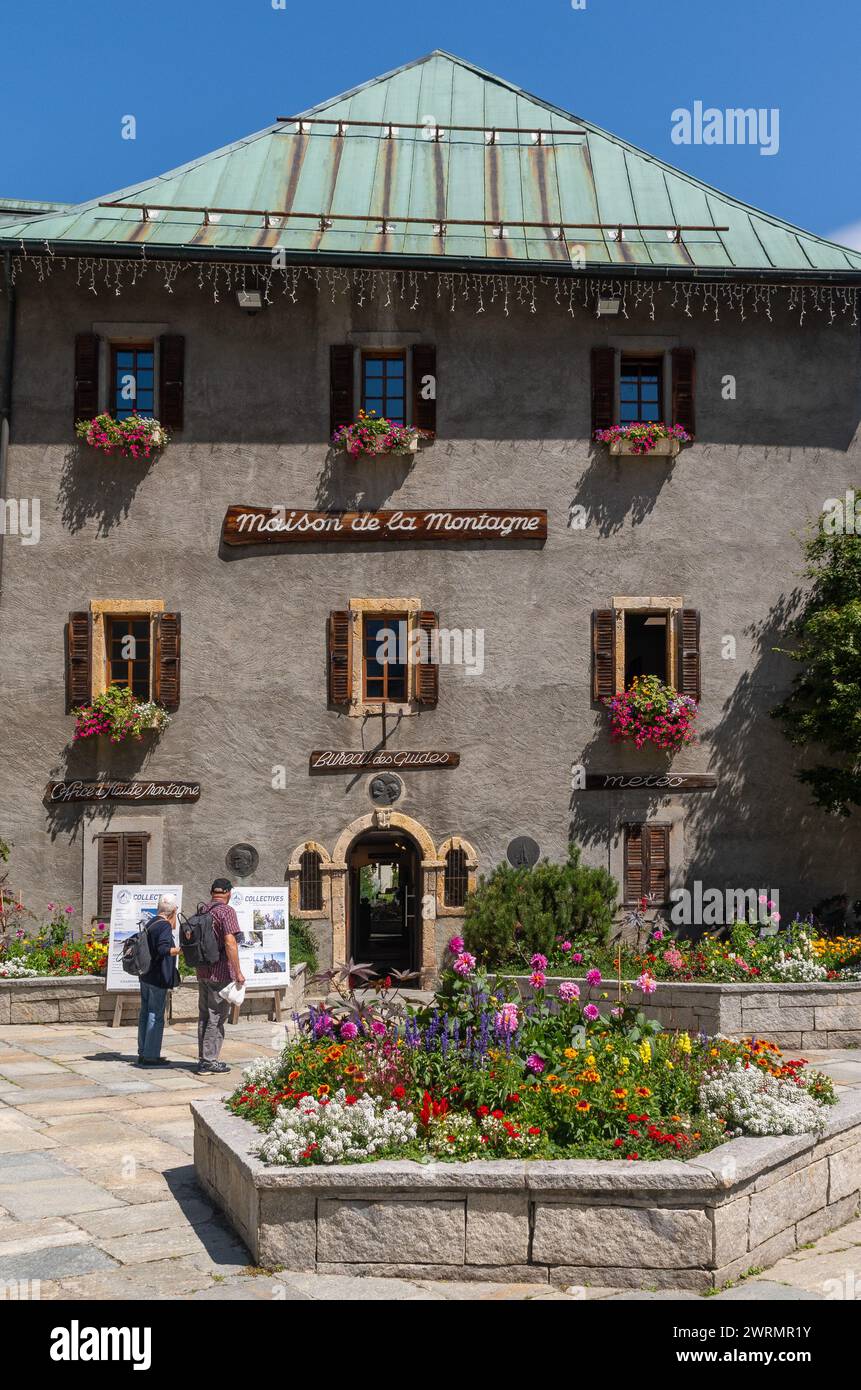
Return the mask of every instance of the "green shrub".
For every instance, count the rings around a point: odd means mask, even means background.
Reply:
[[[497,866],[487,878],[483,874],[474,893],[467,900],[463,933],[469,950],[480,955],[489,968],[513,964],[527,965],[533,952],[550,953],[557,940],[569,940],[578,946],[605,945],[612,925],[618,890],[616,880],[604,870],[581,865],[579,847],[571,844],[567,863],[557,865],[545,859],[531,868],[513,868],[505,862]]]
[[[303,962],[307,962],[308,974],[313,974],[317,971],[318,961],[316,940],[309,924],[304,918],[290,919],[289,928],[289,956],[291,966]]]

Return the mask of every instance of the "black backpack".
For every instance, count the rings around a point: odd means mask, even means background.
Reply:
[[[139,924],[138,932],[123,942],[121,960],[123,970],[133,976],[141,976],[148,972],[152,964],[152,953],[148,930],[152,919],[144,918]]]
[[[220,942],[212,914],[202,905],[198,905],[197,913],[188,918],[180,916],[179,938],[183,956],[187,965],[194,968],[203,965],[213,965],[220,959],[221,951]]]

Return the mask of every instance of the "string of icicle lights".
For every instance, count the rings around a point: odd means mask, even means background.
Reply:
[[[277,295],[297,304],[302,288],[310,288],[336,302],[339,296],[352,295],[358,308],[371,303],[384,307],[406,305],[414,312],[436,300],[454,313],[460,306],[479,315],[497,304],[507,316],[514,307],[534,313],[550,301],[573,315],[582,309],[597,316],[599,299],[619,299],[622,318],[644,307],[653,321],[657,310],[667,307],[688,317],[704,312],[719,322],[722,310],[737,315],[740,321],[759,315],[772,322],[774,307],[786,308],[802,325],[808,316],[822,316],[829,326],[839,319],[858,325],[858,287],[833,285],[752,284],[729,281],[625,280],[590,276],[562,277],[549,274],[512,274],[324,266],[273,266],[220,262],[185,262],[152,258],[74,257],[56,255],[49,246],[44,253],[19,252],[12,259],[13,283],[26,268],[42,283],[58,272],[74,271],[77,283],[93,293],[118,296],[145,281],[158,284],[170,294],[178,283],[194,283],[217,303],[241,290],[260,290],[264,303],[273,304]]]

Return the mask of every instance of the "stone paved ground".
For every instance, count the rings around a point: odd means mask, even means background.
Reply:
[[[181,1023],[166,1030],[164,1052],[175,1065],[160,1072],[135,1068],[136,1029],[84,1025],[0,1026],[0,1287],[39,1280],[41,1299],[132,1299],[154,1295],[214,1300],[503,1300],[698,1297],[693,1294],[639,1293],[593,1288],[568,1293],[543,1286],[438,1283],[289,1274],[267,1275],[250,1269],[248,1252],[208,1203],[195,1182],[189,1100],[227,1092],[235,1085],[241,1065],[256,1056],[277,1051],[284,1031],[269,1023],[245,1021],[230,1029],[223,1057],[234,1069],[223,1077],[199,1077],[193,1072],[197,1051],[194,1025]],[[857,1220],[719,1298],[861,1298],[861,1219]],[[810,1055],[842,1085],[861,1085],[861,1052],[837,1051]]]

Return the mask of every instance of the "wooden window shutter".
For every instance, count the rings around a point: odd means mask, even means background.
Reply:
[[[340,426],[352,423],[355,417],[354,406],[354,348],[350,345],[330,345],[330,438]]]
[[[128,833],[123,836],[123,877],[122,882],[134,885],[146,883],[147,869],[147,845],[149,836],[145,834]]]
[[[92,690],[92,618],[90,612],[70,612],[66,630],[66,713],[90,702]]]
[[[330,704],[338,705],[349,704],[352,692],[352,633],[351,614],[346,611],[332,611],[329,616],[328,631],[328,698]]]
[[[184,426],[184,376],[185,338],[181,335],[161,335],[159,342],[159,391],[158,418],[170,434],[182,431]]]
[[[591,354],[591,399],[592,433],[593,438],[596,430],[608,428],[614,424],[615,402],[615,349],[607,347],[594,347]]]
[[[413,398],[412,425],[417,428],[436,434],[437,383],[436,346],[416,345],[412,349],[412,392]]]
[[[611,697],[615,694],[615,641],[616,619],[615,609],[594,610],[592,616],[592,645],[593,667],[592,698],[596,701]]]
[[[682,609],[678,616],[678,679],[677,686],[679,693],[690,696],[698,702],[701,698],[700,620],[699,610],[689,609]]]
[[[648,850],[646,857],[646,894],[652,906],[665,905],[669,896],[669,825],[647,825],[642,828],[646,833]]]
[[[75,336],[73,423],[95,417],[99,412],[99,364],[100,342],[98,335],[91,333],[82,333]]]
[[[112,890],[114,885],[121,883],[122,851],[122,836],[117,834],[102,834],[98,842],[98,889],[97,912],[100,919],[109,920],[112,906]]]
[[[439,662],[433,658],[437,656],[438,641],[435,637],[439,627],[438,615],[430,611],[423,611],[418,614],[418,627],[422,634],[422,653],[430,659],[417,661],[415,668],[415,686],[414,697],[417,703],[426,706],[436,706],[438,702],[439,682]]]
[[[695,435],[695,351],[689,348],[674,348],[672,352],[672,379],[671,402],[672,418],[668,423],[680,425],[691,435]]]
[[[644,826],[640,824],[631,824],[625,827],[624,856],[624,900],[629,904],[636,902],[644,896],[646,846],[644,842]]]
[[[153,693],[154,699],[169,711],[177,709],[180,702],[180,672],[181,618],[180,613],[161,613],[155,615],[155,651]]]

